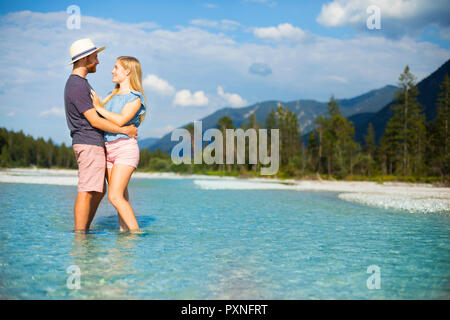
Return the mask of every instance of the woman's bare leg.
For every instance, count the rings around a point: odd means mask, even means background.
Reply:
[[[118,214],[118,218],[120,227],[120,231],[129,231],[129,230],[127,226],[120,216],[120,214]],[[129,197],[128,188],[126,187],[124,192],[124,196],[125,200],[129,202]]]
[[[109,178],[109,183],[108,198],[111,203],[117,210],[122,221],[129,231],[138,231],[139,227],[133,210],[131,206],[125,196],[126,189],[132,174],[135,168],[130,166],[119,164],[115,164],[112,169]]]
[[[118,212],[118,218],[120,229],[118,229],[122,232],[125,231],[129,231],[129,230],[125,223],[121,218]],[[108,186],[110,182],[109,182],[111,178],[110,179],[112,172],[112,168],[107,168],[107,176]],[[128,201],[129,201],[129,198],[128,189],[126,186],[124,194],[124,198]]]

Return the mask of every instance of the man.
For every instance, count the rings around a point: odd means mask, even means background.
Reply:
[[[120,127],[99,116],[93,106],[90,94],[91,87],[86,78],[87,73],[96,73],[96,67],[99,63],[97,54],[106,47],[97,48],[89,38],[74,41],[70,49],[72,60],[69,64],[73,64],[73,71],[66,83],[64,95],[66,117],[72,140],[72,144],[78,164],[78,191],[74,208],[75,232],[86,232],[89,228],[100,202],[106,191],[105,178],[106,162],[103,131],[126,134],[131,137],[137,137],[137,129],[133,126]]]

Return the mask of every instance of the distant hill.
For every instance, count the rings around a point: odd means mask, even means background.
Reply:
[[[146,148],[150,148],[156,141],[160,140],[160,138],[148,137],[150,138],[141,139],[143,140],[138,140],[138,144],[140,149]]]
[[[284,102],[275,100],[271,100],[240,108],[232,108],[228,107],[220,109],[209,115],[201,119],[203,131],[214,127],[218,121],[222,116],[227,116],[231,118],[235,126],[238,127],[247,122],[252,113],[255,113],[257,121],[264,125],[267,117],[271,109],[277,109],[279,102],[297,115],[302,133],[305,134],[313,129],[314,119],[327,110],[327,102],[321,102],[313,100],[299,100],[288,102]],[[377,112],[393,99],[396,86],[388,85],[382,88],[370,91],[354,98],[337,100],[341,108],[342,114],[347,117],[360,113],[373,113]],[[160,149],[163,151],[167,149],[170,153],[172,148],[178,143],[170,141],[171,133],[168,133],[159,140],[150,146],[150,150],[155,150]]]
[[[423,106],[427,121],[434,121],[437,115],[437,108],[436,103],[440,88],[441,85],[446,73],[450,75],[450,60],[449,60],[435,71],[417,84],[419,92],[418,99],[419,103]],[[367,130],[367,127],[370,121],[374,127],[377,143],[378,143],[386,127],[386,125],[392,115],[391,107],[396,101],[391,101],[390,103],[367,119],[358,121],[355,122],[355,137],[358,142],[363,143]],[[414,74],[414,70],[410,71]]]

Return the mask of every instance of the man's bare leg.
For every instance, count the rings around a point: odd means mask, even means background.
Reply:
[[[75,225],[75,232],[83,232],[87,231],[86,227],[88,223],[89,219],[89,215],[91,211],[91,202],[95,192],[78,192],[77,197],[75,203],[74,211]]]
[[[104,192],[92,192],[94,193],[92,199],[91,198],[91,203],[89,215],[88,220],[86,226],[86,230],[89,230],[90,226],[95,215],[99,205],[101,201],[105,194],[105,190]]]
[[[75,221],[75,232],[84,232],[89,230],[91,224],[96,212],[100,202],[105,194],[105,192],[97,192],[94,191],[90,192],[78,192],[77,197],[75,203],[74,213]]]

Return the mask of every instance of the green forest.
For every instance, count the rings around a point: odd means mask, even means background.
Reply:
[[[449,98],[450,82],[447,74],[442,82],[437,102],[437,115],[434,121],[427,122],[423,110],[423,106],[417,101],[418,91],[414,77],[407,66],[399,78],[398,91],[392,109],[393,113],[378,144],[376,143],[373,125],[369,123],[363,145],[355,141],[355,130],[352,122],[342,115],[337,101],[332,96],[328,103],[327,112],[315,119],[315,128],[308,137],[307,144],[303,143],[301,130],[296,114],[281,105],[271,111],[263,124],[257,122],[254,113],[241,128],[245,130],[250,128],[259,129],[280,129],[280,168],[276,177],[287,178],[329,179],[424,182],[439,182],[449,185],[450,160],[449,149]],[[50,139],[46,141],[42,138],[35,139],[21,132],[15,132],[0,128],[0,167],[5,168],[35,166],[41,168],[77,168],[76,160],[71,146],[57,145]],[[242,176],[258,176],[260,172],[259,164],[210,164],[175,165],[167,151],[142,149],[140,153],[139,171],[166,171],[184,173]],[[230,117],[221,117],[216,125],[224,134],[226,129],[236,129]],[[190,124],[185,127],[193,135],[194,126]]]

